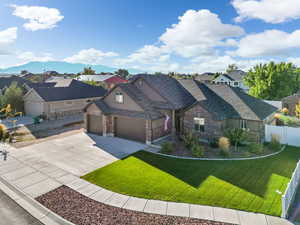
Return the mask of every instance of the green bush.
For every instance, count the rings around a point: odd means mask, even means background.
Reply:
[[[248,145],[248,151],[255,154],[262,154],[264,152],[264,148],[263,144],[257,143],[252,143]]]
[[[187,134],[183,137],[183,141],[185,145],[188,149],[192,149],[191,148],[194,144],[198,144],[198,139],[193,133],[189,133]]]
[[[204,150],[203,152],[203,147],[199,144],[193,144],[191,148],[192,155],[193,157],[197,157],[199,158],[203,156]]]
[[[271,150],[275,151],[279,151],[281,149],[280,138],[278,135],[272,134],[271,137],[271,141],[269,145],[269,146],[271,149]]]
[[[218,139],[216,138],[212,138],[209,142],[209,146],[213,148],[218,148],[219,147],[218,143]]]
[[[170,142],[164,142],[166,143],[162,143],[160,152],[164,154],[168,154],[172,152],[173,150],[173,144]]]

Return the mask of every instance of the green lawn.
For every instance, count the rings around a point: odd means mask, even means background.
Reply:
[[[239,161],[202,161],[175,159],[156,155],[152,153],[141,151],[121,160],[83,176],[83,179],[110,190],[120,193],[143,198],[200,204],[230,208],[256,212],[279,216],[281,215],[281,196],[278,191],[284,193],[285,189],[298,160],[300,157],[300,148],[288,147],[285,151],[275,156],[264,159]]]

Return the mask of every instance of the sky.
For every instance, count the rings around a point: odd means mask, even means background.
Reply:
[[[33,61],[64,61],[73,63],[98,64],[121,68],[131,68],[149,72],[182,72],[189,73],[224,72],[229,64],[235,64],[242,69],[246,70],[259,63],[265,63],[271,61],[288,61],[300,66],[300,0],[150,0],[16,0],[0,0],[0,68],[18,65]]]

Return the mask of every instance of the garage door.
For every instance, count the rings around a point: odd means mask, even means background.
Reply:
[[[88,115],[87,117],[87,121],[88,125],[87,123],[88,127],[87,125],[88,132],[102,135],[102,116],[100,115]]]
[[[38,116],[43,114],[43,103],[41,102],[31,102],[27,101],[24,103],[25,113],[26,115],[31,116]]]
[[[122,117],[116,117],[115,120],[115,136],[122,138],[136,141],[141,142],[145,142],[145,120],[141,119],[137,119]]]

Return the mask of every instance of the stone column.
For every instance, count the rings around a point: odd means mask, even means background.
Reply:
[[[152,131],[151,120],[146,120],[146,126],[145,124],[146,134],[146,144],[149,145],[152,143]]]
[[[105,136],[106,138],[107,134],[107,116],[103,115],[102,116],[102,122],[103,136]]]

